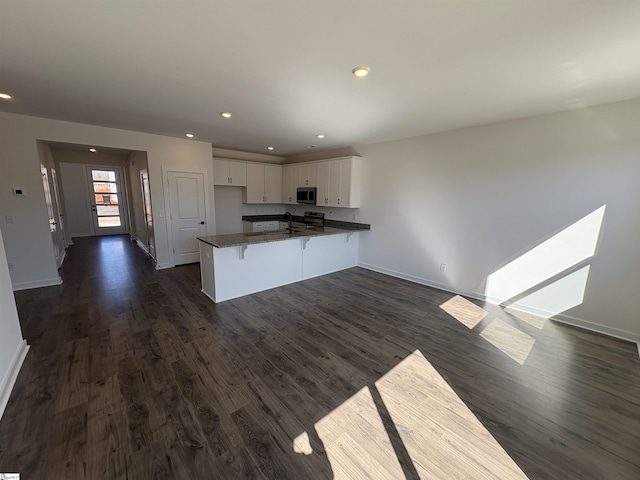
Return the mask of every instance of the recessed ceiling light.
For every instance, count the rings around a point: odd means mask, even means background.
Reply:
[[[89,151],[93,153],[96,153],[97,151],[97,149],[95,148],[89,148]]]
[[[275,149],[274,148],[273,146],[267,146],[267,149],[271,151]]]
[[[318,134],[315,136],[319,139],[323,139],[325,138],[325,134]]]
[[[8,100],[12,99],[12,96],[8,94],[4,93],[0,93],[0,99]]]
[[[370,73],[370,68],[365,66],[358,66],[353,69],[352,72],[355,76],[360,78],[365,77]]]
[[[230,118],[232,114],[230,113],[232,112],[221,112],[220,115],[225,118]]]
[[[184,135],[188,138],[193,138],[194,136],[194,134],[192,133],[187,133]]]

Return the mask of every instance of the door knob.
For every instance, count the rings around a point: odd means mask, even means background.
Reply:
[[[206,223],[203,221],[202,221],[199,223],[203,225]]]

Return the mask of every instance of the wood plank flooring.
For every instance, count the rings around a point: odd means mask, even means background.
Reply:
[[[24,335],[31,347],[0,425],[0,472],[20,472],[25,479],[412,479],[423,478],[518,479],[640,479],[640,363],[635,345],[495,307],[358,268],[356,268],[215,305],[201,293],[198,264],[155,272],[145,254],[125,237],[80,238],[69,249],[62,271],[63,285],[15,293]]]

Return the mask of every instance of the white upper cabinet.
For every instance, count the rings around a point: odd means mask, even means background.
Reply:
[[[298,173],[299,169],[298,165],[285,165],[283,168],[283,203],[288,204],[297,204],[296,197],[297,199],[297,190],[299,179],[299,174]]]
[[[283,203],[283,167],[279,165],[252,163],[246,163],[247,172],[246,187],[243,196],[244,203]]]
[[[265,169],[265,203],[283,203],[282,192],[282,183],[283,167],[280,165],[264,165]]]
[[[317,205],[321,206],[354,208],[360,208],[360,203],[361,159],[358,157],[347,157],[318,163]]]
[[[298,182],[297,187],[318,187],[318,164],[314,163],[304,164],[298,164]]]
[[[245,186],[247,185],[247,164],[244,162],[218,158],[214,158],[213,162],[214,172],[214,185],[222,185]]]

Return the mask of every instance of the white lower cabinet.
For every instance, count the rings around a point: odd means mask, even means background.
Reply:
[[[255,222],[243,221],[243,232],[247,233],[258,232],[262,232],[275,231],[280,229],[280,223],[277,219],[273,221],[267,221]]]

